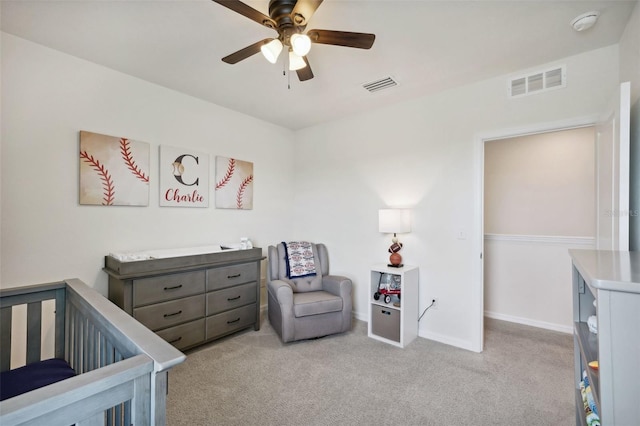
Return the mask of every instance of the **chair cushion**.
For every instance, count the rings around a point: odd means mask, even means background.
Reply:
[[[0,400],[4,400],[71,377],[75,376],[75,372],[64,359],[49,359],[0,373]]]
[[[295,317],[301,317],[326,313],[333,312],[340,312],[343,308],[343,302],[341,298],[325,291],[311,291],[313,292],[293,293],[293,309]]]

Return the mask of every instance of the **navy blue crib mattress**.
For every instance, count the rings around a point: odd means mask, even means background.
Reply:
[[[76,374],[66,361],[62,359],[48,359],[11,370],[0,373],[0,401],[4,400],[59,381],[75,376]]]

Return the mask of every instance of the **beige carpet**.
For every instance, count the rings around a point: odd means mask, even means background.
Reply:
[[[551,426],[574,425],[573,342],[571,335],[487,319],[484,352],[479,354],[420,338],[403,350],[368,338],[366,322],[355,321],[351,333],[283,345],[265,318],[261,331],[248,330],[189,352],[186,362],[173,369],[169,374],[168,425],[521,425]]]

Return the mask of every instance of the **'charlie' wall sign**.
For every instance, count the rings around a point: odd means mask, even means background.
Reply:
[[[208,154],[193,151],[182,148],[160,146],[160,206],[197,207],[208,207],[209,203],[209,158]]]

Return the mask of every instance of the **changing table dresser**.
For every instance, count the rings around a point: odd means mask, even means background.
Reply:
[[[264,258],[261,248],[220,250],[199,248],[191,251],[187,249],[176,250],[174,254],[165,250],[148,252],[147,258],[137,259],[138,255],[123,259],[113,255],[105,256],[105,271],[109,277],[108,299],[178,349],[188,349],[252,326],[258,331],[260,327],[260,276],[261,262]]]

